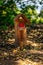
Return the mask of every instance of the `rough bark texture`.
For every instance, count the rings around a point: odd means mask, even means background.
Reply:
[[[26,28],[25,27],[21,29],[19,27],[18,29],[18,25],[17,27],[18,23],[15,23],[15,33],[16,41],[20,46],[21,49],[23,49],[23,47],[26,43],[26,35],[27,37],[26,32]],[[25,43],[25,44],[24,45],[24,43]]]
[[[15,23],[15,32],[16,42],[19,43],[21,50],[23,47],[26,43],[26,35],[27,37],[26,30],[25,23],[30,23],[30,21],[22,14],[18,14],[20,15],[16,15],[18,16],[14,19]],[[20,27],[19,25],[20,23]],[[21,23],[22,23],[22,24],[21,25]],[[23,28],[23,26],[24,26],[24,27]]]

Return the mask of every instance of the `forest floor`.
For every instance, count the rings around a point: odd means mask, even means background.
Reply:
[[[1,30],[0,33],[0,65],[10,65],[8,64],[13,65],[43,65],[43,24],[36,24],[38,25],[35,24],[33,25],[29,25],[31,26],[27,27],[27,43],[25,47],[24,46],[23,50],[20,50],[19,46],[16,45],[15,47],[15,31],[13,28],[12,30],[10,29],[5,31]]]

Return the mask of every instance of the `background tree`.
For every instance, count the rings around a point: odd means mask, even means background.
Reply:
[[[17,14],[18,8],[16,6],[15,1],[11,0],[1,0],[0,3],[0,28],[6,29],[9,25],[10,27],[13,26],[14,22],[13,24],[13,19]]]
[[[40,21],[43,22],[43,6],[42,9],[39,14],[38,12],[37,14],[37,9],[41,7],[38,6],[41,5],[42,7],[43,3],[43,0],[24,0],[26,1],[22,0],[0,0],[0,30],[1,28],[5,29],[9,27],[7,26],[12,27],[13,27],[14,23],[13,20],[16,15],[20,13],[21,13],[25,14],[27,18],[29,18],[32,23],[37,23],[38,22],[39,24]],[[39,19],[40,19],[40,20],[39,21]]]

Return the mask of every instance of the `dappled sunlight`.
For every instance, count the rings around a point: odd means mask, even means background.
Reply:
[[[27,40],[28,45],[29,44],[33,42],[32,41]]]
[[[3,53],[5,57],[6,56],[9,54],[6,52]]]
[[[33,43],[32,46],[40,46],[36,43]]]
[[[28,36],[28,38],[34,38],[32,36]]]
[[[32,10],[33,9],[29,8],[28,13],[32,14]]]
[[[18,50],[17,49],[13,49],[12,51],[14,54],[18,52]]]
[[[39,44],[31,41],[27,40],[27,44],[29,44],[33,46],[39,46]]]
[[[39,51],[34,49],[35,50],[30,50],[30,53],[38,53],[36,54],[40,53],[38,54],[43,54],[43,51]]]
[[[10,43],[8,44],[11,44],[15,42],[15,39],[9,39],[6,41]]]
[[[27,39],[27,44],[25,45],[29,45],[30,43],[30,45],[34,43],[33,42],[28,40]]]
[[[19,64],[17,65],[41,65],[41,62],[34,62],[28,59],[24,59],[26,60],[21,60],[15,61]]]

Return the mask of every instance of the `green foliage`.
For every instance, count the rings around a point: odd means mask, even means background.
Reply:
[[[3,27],[1,28],[6,29],[8,25],[9,26],[13,26],[14,24],[13,20],[14,18],[17,14],[15,10],[18,10],[14,1],[13,3],[13,0],[8,0],[6,4],[4,0],[3,0],[1,1],[0,2],[0,28]]]
[[[1,29],[5,30],[9,28],[5,25],[1,25],[0,28]]]
[[[43,23],[43,11],[42,9],[39,15],[36,10],[38,6],[36,7],[35,3],[37,2],[35,0],[31,0],[32,3],[35,5],[28,5],[26,6],[24,2],[21,1],[23,0],[15,0],[17,1],[13,0],[6,0],[8,1],[4,0],[0,0],[0,28],[7,29],[9,25],[10,26],[13,27],[14,25],[14,21],[13,20],[17,14],[21,13],[25,14],[25,15],[30,21],[31,22],[34,24],[35,23]],[[19,3],[21,8],[21,10],[19,10],[15,2]],[[42,4],[42,1],[39,1],[40,4]],[[29,2],[30,2],[30,0],[28,1]],[[27,23],[27,25],[28,25],[28,24]]]
[[[42,9],[39,15],[39,16],[43,17],[43,11]]]

